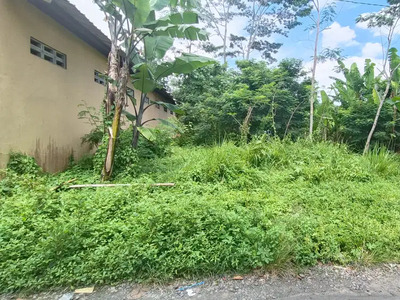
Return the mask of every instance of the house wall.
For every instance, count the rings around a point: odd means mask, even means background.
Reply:
[[[91,130],[90,126],[77,118],[77,114],[82,109],[77,106],[84,101],[90,106],[100,108],[104,95],[104,86],[94,82],[94,69],[103,72],[106,67],[106,58],[96,50],[74,35],[54,20],[24,0],[0,0],[0,132],[0,169],[7,164],[9,151],[20,151],[35,157],[38,163],[45,171],[54,172],[64,169],[68,163],[68,158],[72,152],[75,158],[80,158],[88,149],[82,146],[80,138]],[[67,55],[67,70],[31,54],[30,49],[30,37],[32,37]],[[158,117],[167,118],[172,115],[154,107],[148,109],[145,118]],[[151,99],[160,98],[159,94],[150,94]],[[136,96],[140,94],[135,91]]]

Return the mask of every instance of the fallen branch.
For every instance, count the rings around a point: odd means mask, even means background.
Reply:
[[[50,189],[50,191],[55,191],[59,189],[64,185],[69,184],[77,180],[77,178],[75,178],[70,180],[69,180],[65,182],[63,182],[60,184]]]
[[[89,188],[106,187],[119,187],[128,186],[132,186],[132,184],[84,184],[80,185],[72,185],[67,188]],[[175,186],[175,183],[156,183],[154,184],[150,184],[150,186]]]

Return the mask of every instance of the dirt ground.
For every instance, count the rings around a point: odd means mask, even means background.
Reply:
[[[159,299],[165,300],[182,299],[219,300],[253,300],[276,299],[298,300],[315,299],[340,300],[393,299],[400,299],[400,264],[385,264],[378,267],[364,268],[354,268],[334,266],[317,266],[297,275],[293,273],[279,276],[268,274],[257,274],[247,275],[239,274],[235,281],[234,276],[224,277],[205,278],[197,281],[178,281],[165,285],[158,285],[144,286],[128,283],[112,286],[95,287],[93,292],[89,294],[74,294],[72,289],[56,292],[51,292],[28,296],[20,295],[0,295],[0,300],[19,299],[29,300],[33,299],[38,300],[128,300],[140,299],[142,300]],[[196,283],[200,284],[191,288],[187,287]]]

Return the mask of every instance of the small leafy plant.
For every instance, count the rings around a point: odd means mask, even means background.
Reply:
[[[42,171],[41,169],[37,164],[34,158],[32,157],[19,152],[10,152],[9,156],[9,160],[7,164],[7,169],[8,169],[20,175],[27,174],[33,175],[37,175]]]

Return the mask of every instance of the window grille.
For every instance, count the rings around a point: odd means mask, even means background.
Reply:
[[[52,63],[61,67],[65,69],[67,68],[66,61],[67,58],[66,55],[43,43],[31,37],[30,42],[30,52],[34,55]]]

